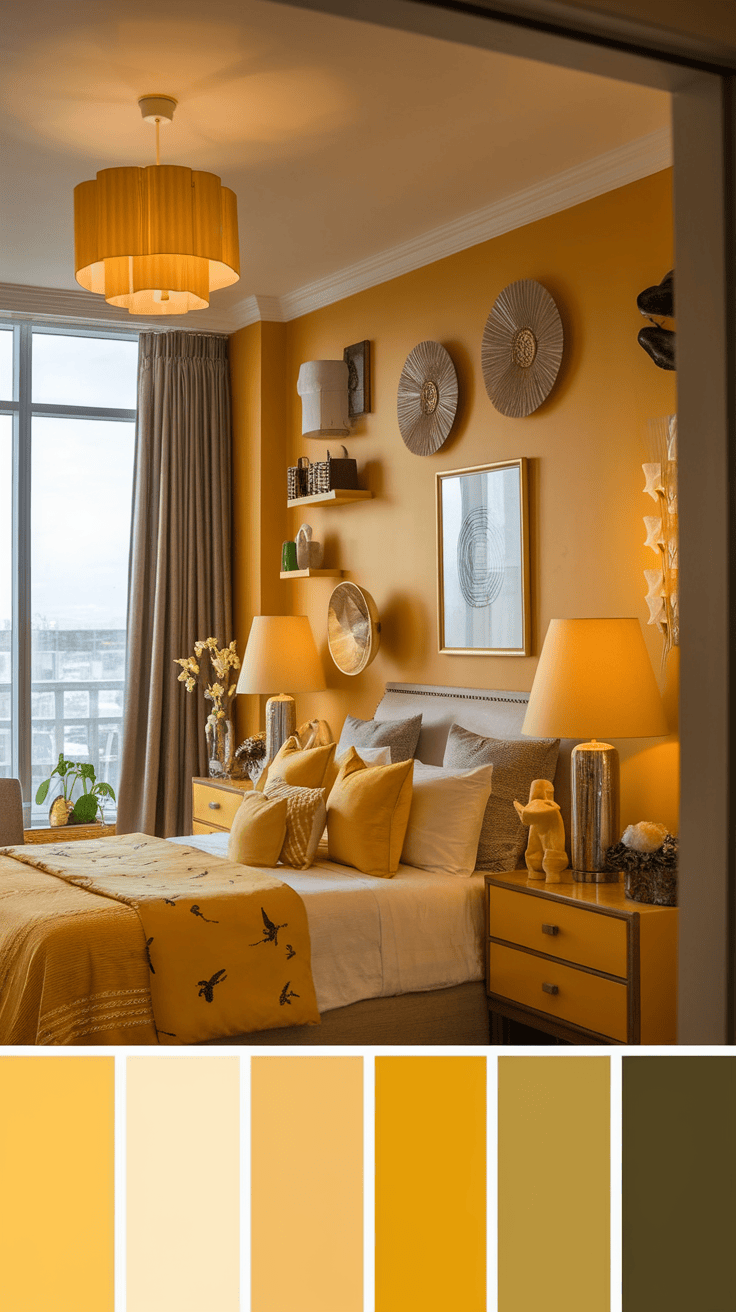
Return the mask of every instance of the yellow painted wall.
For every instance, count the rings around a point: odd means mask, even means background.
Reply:
[[[234,633],[242,656],[253,615],[288,613],[288,596],[280,589],[278,564],[280,545],[286,535],[285,476],[285,371],[286,325],[258,322],[232,335],[229,346],[232,394],[233,449],[232,456],[233,516],[233,609]],[[236,741],[257,730],[262,721],[262,699],[251,697],[236,698]]]
[[[383,622],[381,649],[371,669],[354,680],[338,673],[326,648],[326,607],[334,580],[281,581],[273,607],[309,615],[323,658],[329,689],[296,699],[299,720],[317,715],[328,720],[337,736],[346,711],[370,718],[388,680],[490,688],[529,689],[547,623],[554,616],[638,615],[646,623],[643,570],[655,561],[644,545],[643,516],[654,507],[642,493],[641,463],[648,458],[647,419],[676,410],[675,375],[656,368],[635,341],[642,321],[634,303],[640,289],[659,280],[672,264],[671,174],[667,170],[373,288],[285,325],[285,378],[268,377],[286,403],[283,455],[277,461],[279,531],[264,546],[262,580],[278,577],[282,525],[291,538],[304,519],[326,546],[326,560],[373,594]],[[521,456],[530,460],[533,657],[452,657],[437,652],[436,604],[435,473]],[[357,421],[347,446],[375,500],[358,505],[282,512],[286,467],[301,454],[324,459],[325,443],[301,439],[301,404],[295,390],[299,366],[304,360],[341,357],[344,345],[369,338],[373,353],[373,411]],[[537,413],[519,421],[501,417],[487,398],[480,369],[481,332],[495,298],[508,283],[521,278],[538,279],[554,296],[563,320],[566,353],[553,395]],[[417,458],[404,447],[396,422],[396,392],[402,365],[411,349],[424,338],[438,340],[449,350],[458,371],[461,405],[446,445],[432,457]],[[622,823],[651,817],[677,828],[676,746],[622,743]],[[234,337],[233,380],[236,402],[245,378],[238,363],[247,329]],[[659,671],[662,643],[652,628],[645,630],[654,668]],[[236,559],[236,595],[242,594],[243,561]],[[239,643],[248,636],[240,609]]]

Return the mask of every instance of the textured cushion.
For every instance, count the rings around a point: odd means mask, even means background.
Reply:
[[[413,759],[386,766],[366,767],[355,749],[351,749],[339,772],[337,780],[330,794],[327,815],[329,857],[338,863],[355,867],[366,874],[384,877],[393,875],[398,868],[411,806]]]
[[[348,747],[353,746],[358,749],[372,747],[387,746],[391,747],[391,759],[394,764],[412,758],[415,753],[421,728],[422,716],[421,714],[402,720],[372,720],[364,721],[350,715],[346,716],[337,750],[338,756],[345,752]]]
[[[472,768],[482,764],[492,764],[494,768],[492,793],[487,804],[479,841],[476,868],[494,871],[507,871],[518,867],[528,839],[528,829],[522,825],[513,806],[514,799],[524,802],[528,800],[531,783],[539,777],[553,781],[559,749],[559,739],[524,739],[504,740],[482,737],[455,724],[450,728],[442,766],[454,769]]]
[[[306,869],[313,864],[318,846],[326,824],[325,790],[321,788],[304,788],[288,784],[278,779],[266,783],[266,797],[286,803],[286,835],[279,857],[282,863],[296,869]]]
[[[362,748],[358,750],[358,755],[365,765],[370,768],[377,765],[387,765],[392,763],[390,746],[372,748]],[[328,802],[331,789],[336,781],[340,768],[347,759],[349,752],[356,749],[349,748],[341,754],[334,756],[327,769],[324,782],[324,786],[327,792]]]
[[[444,873],[469,878],[476,866],[476,859],[481,828],[492,785],[493,766],[489,764],[472,770],[459,772],[414,762],[412,805],[401,858],[402,863],[437,873]]]
[[[285,782],[299,787],[319,788],[323,785],[326,773],[334,755],[335,743],[304,749],[300,747],[297,735],[292,735],[284,743],[262,777],[264,781],[260,791],[266,791],[268,784],[279,778]]]
[[[255,867],[271,867],[277,864],[286,835],[287,823],[287,806],[285,801],[267,798],[257,791],[245,792],[242,802],[235,815],[228,840],[228,856],[230,860]]]

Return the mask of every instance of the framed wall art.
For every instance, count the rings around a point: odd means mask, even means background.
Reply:
[[[477,655],[529,655],[531,650],[530,622],[527,461],[523,459],[437,474],[438,623],[439,651],[444,654]]]

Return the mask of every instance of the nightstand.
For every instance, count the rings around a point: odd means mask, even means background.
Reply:
[[[211,778],[195,777],[192,781],[192,834],[199,834],[230,831],[235,815],[241,803],[244,792],[252,790],[251,780],[220,780]]]
[[[500,1042],[503,1027],[498,1018],[519,1022],[574,1044],[676,1044],[677,986],[677,910],[626,900],[623,884],[547,883],[529,880],[526,870],[486,876],[486,985],[491,1022],[491,1042]]]

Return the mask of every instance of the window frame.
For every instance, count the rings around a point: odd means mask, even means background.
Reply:
[[[24,827],[30,827],[32,802],[32,725],[31,704],[32,678],[31,655],[31,510],[32,425],[34,417],[97,419],[107,421],[136,422],[137,409],[110,408],[32,402],[32,344],[34,334],[125,340],[138,339],[142,329],[124,330],[71,323],[48,324],[40,321],[9,319],[0,324],[0,330],[11,330],[13,335],[13,398],[0,397],[0,414],[12,417],[12,574],[11,707],[11,770],[20,780],[23,798]]]

